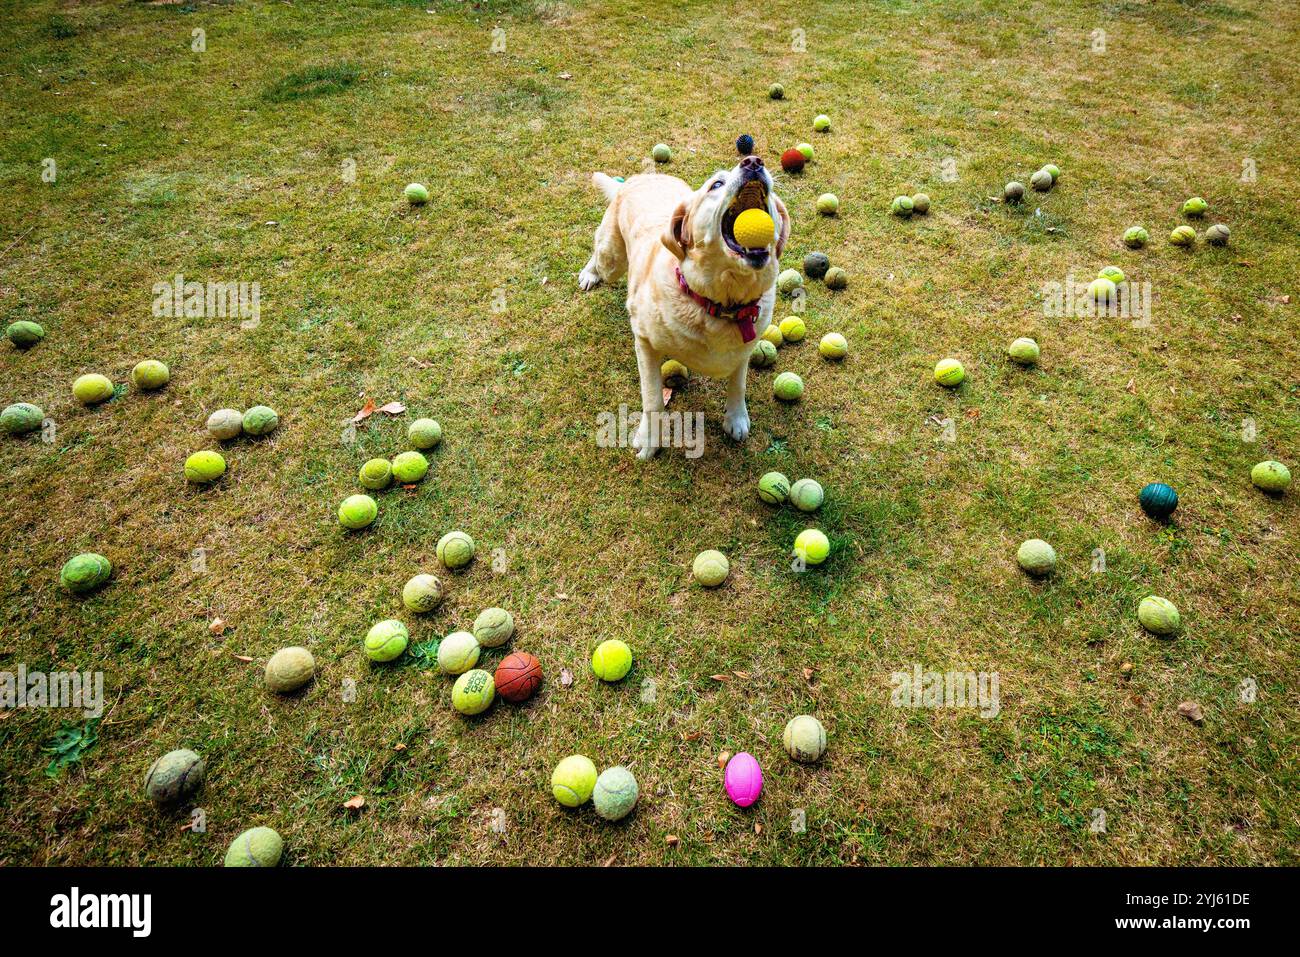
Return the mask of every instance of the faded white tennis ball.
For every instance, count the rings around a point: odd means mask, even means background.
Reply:
[[[492,607],[483,610],[476,618],[472,626],[472,633],[482,647],[493,648],[501,646],[508,642],[514,633],[515,625],[513,618],[509,611],[498,607]]]
[[[161,806],[174,804],[184,800],[196,792],[204,784],[206,768],[203,758],[190,749],[178,749],[169,752],[158,758],[150,767],[146,775],[145,790],[150,800]]]
[[[1208,228],[1205,233],[1205,239],[1209,244],[1219,246],[1224,246],[1228,244],[1230,233],[1229,228],[1223,224],[1215,224]]]
[[[810,715],[800,715],[790,720],[785,727],[782,736],[783,745],[791,758],[802,763],[811,763],[820,759],[826,750],[826,730],[818,719]]]
[[[432,610],[442,601],[443,593],[441,584],[435,576],[428,574],[417,574],[408,580],[403,587],[402,596],[404,606],[409,610],[416,613],[426,613]]]
[[[439,670],[445,674],[459,675],[473,668],[478,662],[481,652],[480,644],[472,633],[461,631],[448,634],[439,644],[437,659]]]
[[[591,797],[595,810],[600,817],[608,821],[620,820],[632,811],[639,797],[639,789],[635,778],[629,770],[621,766],[614,766],[600,773],[596,780]]]
[[[803,277],[796,269],[786,269],[779,274],[777,278],[777,286],[780,292],[788,297],[792,295],[795,289],[799,288],[803,282]]]
[[[809,513],[818,510],[824,501],[824,491],[822,486],[814,480],[809,478],[804,478],[795,482],[790,489],[789,500],[798,510]]]
[[[1023,199],[1025,192],[1025,188],[1023,184],[1017,181],[1010,181],[1005,185],[1003,195],[1005,200],[1010,203],[1018,203]]]
[[[289,693],[302,687],[313,679],[315,671],[314,658],[309,650],[302,647],[294,646],[280,649],[268,661],[265,668],[265,686],[269,691],[279,694]]]
[[[911,197],[914,213],[923,215],[928,213],[931,203],[930,197],[924,193],[918,193]]]
[[[243,430],[243,413],[235,409],[221,409],[212,413],[206,421],[206,428],[214,438],[225,441],[239,436]]]
[[[1029,574],[1038,577],[1046,576],[1052,573],[1056,566],[1056,553],[1050,544],[1040,539],[1031,539],[1025,541],[1019,548],[1017,554],[1017,561],[1021,568]]]

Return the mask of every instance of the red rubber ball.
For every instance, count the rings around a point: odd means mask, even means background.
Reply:
[[[806,161],[803,153],[798,148],[789,148],[781,154],[780,161],[783,169],[788,173],[796,173],[802,171]]]

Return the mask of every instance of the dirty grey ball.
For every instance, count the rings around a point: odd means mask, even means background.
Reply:
[[[205,779],[205,761],[198,755],[189,749],[178,749],[165,754],[154,762],[147,773],[145,785],[146,794],[155,804],[162,805],[175,803],[186,799],[201,787]]]
[[[803,264],[804,271],[806,276],[813,279],[819,279],[824,277],[830,267],[829,257],[825,254],[820,252],[811,252],[805,258]]]
[[[1009,202],[1016,203],[1020,202],[1023,198],[1025,193],[1025,189],[1024,185],[1016,181],[1012,181],[1007,183],[1004,189],[1004,199]]]
[[[240,411],[233,409],[221,409],[211,414],[208,418],[206,424],[208,431],[216,438],[220,440],[228,440],[237,437],[243,430],[243,415]]]
[[[912,196],[913,213],[924,215],[928,213],[931,203],[930,197],[924,193],[919,193]]]
[[[1050,171],[1041,168],[1032,175],[1030,185],[1035,191],[1045,192],[1051,189],[1054,183]]]
[[[1206,241],[1212,245],[1220,246],[1224,246],[1228,244],[1230,233],[1229,228],[1223,224],[1214,224],[1206,230],[1205,237]]]

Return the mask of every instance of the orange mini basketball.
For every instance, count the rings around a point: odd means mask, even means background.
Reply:
[[[541,685],[543,680],[542,668],[537,658],[527,652],[514,652],[502,660],[495,671],[495,684],[497,693],[507,700],[516,703],[524,701],[531,697]]]

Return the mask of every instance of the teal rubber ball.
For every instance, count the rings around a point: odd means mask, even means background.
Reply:
[[[1166,519],[1174,512],[1178,504],[1178,495],[1172,487],[1163,483],[1151,483],[1143,487],[1139,495],[1139,503],[1144,512],[1153,519]]]

